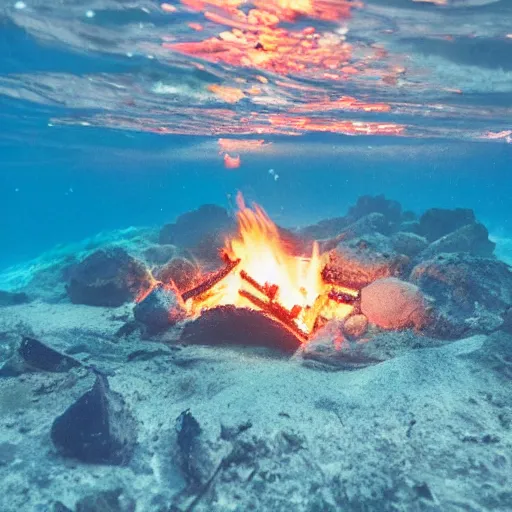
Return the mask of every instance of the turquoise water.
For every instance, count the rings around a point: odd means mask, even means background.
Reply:
[[[1,10],[0,55],[0,148],[1,268],[28,259],[59,244],[75,242],[106,230],[138,226],[158,226],[208,201],[228,207],[237,191],[264,206],[274,220],[293,227],[344,213],[359,195],[383,193],[418,213],[433,206],[470,207],[501,238],[510,233],[512,88],[510,3],[454,0],[444,2],[370,1],[363,5],[332,1],[317,2],[309,12],[298,2],[293,9],[279,9],[279,2],[246,3],[207,2],[191,3],[136,2],[3,2]],[[220,138],[264,141],[264,146],[255,145],[226,152],[242,158],[239,169],[225,169]],[[250,24],[250,7],[277,18],[273,25]],[[255,39],[268,45],[255,54]],[[212,39],[220,48],[207,52]],[[200,23],[201,31],[188,26]]]

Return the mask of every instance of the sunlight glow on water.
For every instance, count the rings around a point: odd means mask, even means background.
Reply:
[[[507,100],[512,94],[512,69],[509,58],[512,43],[508,23],[512,10],[500,1],[500,9],[495,9],[494,2],[475,0],[441,0],[422,2],[404,0],[363,2],[344,0],[187,0],[168,2],[99,0],[86,2],[40,0],[32,3],[17,2],[5,8],[5,15],[14,24],[50,50],[97,59],[87,72],[53,66],[48,69],[21,70],[0,76],[0,94],[40,105],[60,107],[50,118],[51,126],[70,125],[93,126],[162,134],[268,137],[319,132],[352,135],[380,135],[512,142],[512,108]]]

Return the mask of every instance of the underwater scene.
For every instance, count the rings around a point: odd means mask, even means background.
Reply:
[[[512,500],[512,1],[498,0],[0,0],[0,512],[511,512]]]

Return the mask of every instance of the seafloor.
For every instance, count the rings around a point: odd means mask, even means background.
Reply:
[[[28,294],[20,303],[0,306],[0,359],[4,363],[0,386],[0,511],[254,511],[508,511],[512,509],[512,337],[508,321],[489,322],[497,316],[489,301],[485,315],[453,321],[458,333],[445,340],[434,332],[408,328],[385,333],[375,330],[366,345],[381,362],[353,367],[329,365],[329,352],[320,364],[306,364],[304,357],[279,354],[256,347],[189,345],[175,341],[167,332],[166,344],[137,330],[121,337],[119,333],[133,318],[133,301],[114,308],[72,303],[66,293],[67,267],[96,250],[114,244],[141,258],[156,244],[153,230],[130,230],[101,236],[80,246],[63,248],[26,265],[10,269],[1,278],[2,287]],[[55,421],[94,385],[104,403],[97,406],[110,424],[96,427],[108,431],[99,460],[88,460],[87,442],[80,438],[82,427],[90,423],[95,404],[68,424],[68,432],[56,433]],[[35,338],[81,364],[55,367],[26,355],[18,368],[11,361],[20,359],[21,338]],[[496,257],[470,254],[488,250],[470,243],[443,257],[474,258],[480,266]],[[69,454],[69,441],[86,443],[81,454]],[[116,438],[125,441],[109,452],[107,444]]]

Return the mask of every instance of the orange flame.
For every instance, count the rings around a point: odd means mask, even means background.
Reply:
[[[352,310],[352,306],[333,302],[328,300],[329,287],[324,283],[321,274],[324,262],[315,243],[310,258],[302,258],[291,255],[281,237],[278,228],[271,220],[262,208],[255,204],[251,209],[245,205],[242,195],[237,195],[239,233],[237,237],[226,242],[225,253],[232,261],[240,261],[236,269],[204,295],[189,301],[187,305],[191,314],[198,314],[201,310],[223,305],[229,305],[259,309],[249,299],[241,295],[240,291],[247,291],[266,303],[270,298],[249,284],[243,277],[245,273],[263,288],[273,287],[276,292],[270,300],[289,311],[297,311],[294,321],[297,328],[307,334],[311,332],[320,313],[325,319],[346,317]]]

